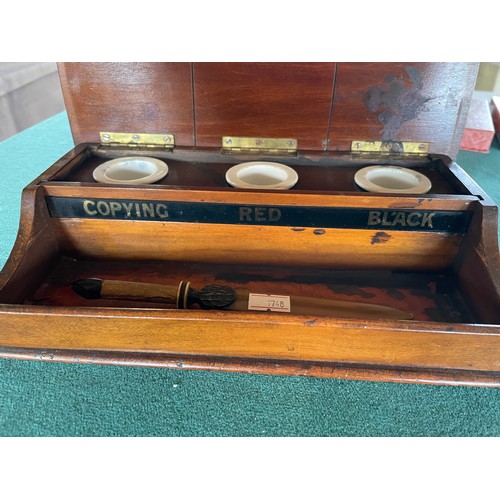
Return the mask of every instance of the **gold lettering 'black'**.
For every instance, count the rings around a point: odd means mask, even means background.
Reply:
[[[367,223],[368,226],[393,227],[401,228],[408,227],[433,228],[433,217],[437,214],[433,213],[417,212],[389,211],[369,211]]]

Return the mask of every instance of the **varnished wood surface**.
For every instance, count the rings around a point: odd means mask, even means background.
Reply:
[[[220,147],[222,136],[287,137],[297,139],[300,150],[349,151],[353,140],[430,141],[432,153],[456,156],[477,72],[478,65],[469,63],[61,63],[59,67],[63,92],[76,144],[88,141],[97,142],[99,131],[155,133],[174,133],[178,145]]]
[[[59,252],[59,246],[47,211],[44,207],[43,191],[31,186],[24,190],[21,201],[21,211],[22,215],[14,248],[0,274],[0,303],[12,303],[21,302],[39,286],[40,281],[44,279],[48,271],[57,259]],[[43,207],[35,212],[34,207]]]
[[[287,360],[250,359],[208,356],[178,356],[170,354],[117,352],[88,350],[63,350],[59,349],[0,347],[0,357],[32,361],[59,362],[97,365],[107,364],[134,367],[200,370],[234,372],[253,374],[265,374],[348,379],[355,380],[423,384],[462,386],[500,387],[500,375],[496,371],[487,372],[474,370],[424,369],[382,365],[369,365],[360,363],[310,362]]]
[[[298,140],[300,149],[325,150],[326,146],[335,73],[335,63],[195,63],[193,68],[196,124],[196,143],[198,147],[220,147],[222,136],[263,137],[293,138]]]
[[[361,192],[339,192],[333,193],[323,192],[267,191],[230,189],[223,190],[217,189],[201,189],[194,186],[189,189],[179,189],[173,185],[171,189],[162,189],[166,185],[131,186],[122,187],[84,183],[80,184],[59,182],[43,184],[44,191],[47,196],[80,197],[107,199],[124,199],[178,201],[264,205],[280,204],[290,206],[325,206],[346,207],[433,210],[473,210],[475,205],[479,201],[477,197],[465,195],[441,195],[395,196]]]
[[[425,269],[442,268],[450,265],[458,251],[462,236],[442,233],[409,233],[386,230],[383,240],[376,237],[377,230],[351,230],[273,227],[214,224],[210,225],[146,222],[141,225],[128,221],[108,221],[68,219],[58,219],[53,222],[63,249],[73,254],[88,255],[98,258],[154,259],[195,260],[214,262],[234,262],[291,263],[309,266],[380,268],[384,267]],[[368,194],[361,192],[328,194],[324,193],[268,192],[233,190],[187,189],[162,190],[162,186],[129,187],[63,182],[44,183],[44,190],[48,196],[116,198],[175,201],[190,201],[202,203],[229,203],[271,206],[319,206],[435,210],[473,210],[478,198],[465,195],[451,195],[407,197]],[[329,172],[327,167],[303,167],[311,174],[304,182],[317,183],[317,188],[323,179],[318,172]],[[352,182],[353,167],[343,167],[344,175],[337,175],[343,187]],[[202,164],[198,171],[201,181],[205,179],[203,172],[212,172]],[[444,183],[443,176],[434,169],[433,174]],[[178,176],[182,176],[183,168],[173,163],[179,170]],[[220,171],[226,164],[215,164]],[[115,234],[122,234],[124,238],[116,238]],[[77,175],[90,175],[88,167],[86,173]]]
[[[498,354],[500,350],[500,329],[477,325],[471,335],[469,326],[390,321],[365,320],[361,323],[353,321],[297,316],[278,317],[272,314],[193,311],[138,311],[122,309],[99,310],[83,308],[76,310],[72,309],[28,306],[1,306],[0,311],[3,327],[0,333],[0,345],[38,349],[67,349],[127,352],[165,353],[181,355],[222,356],[256,359],[300,360],[305,362],[350,363],[384,366],[498,372]]]
[[[178,63],[115,62],[111,63],[59,63],[59,71],[63,94],[75,144],[100,141],[99,132],[162,133],[174,134],[177,143],[188,146],[194,145],[194,124],[191,65],[187,63]]]
[[[454,264],[457,273],[461,280],[465,295],[472,308],[486,321],[493,323],[497,321],[497,313],[500,309],[500,261],[497,232],[490,229],[498,227],[498,209],[493,203],[485,200],[475,213],[469,230],[464,240],[462,251]]]
[[[349,148],[352,140],[422,141],[431,143],[431,153],[444,154],[456,158],[477,72],[478,66],[473,64],[434,63],[342,63],[337,65],[336,81],[332,115],[329,133],[329,150],[345,150]]]
[[[151,283],[143,283],[136,281],[103,280],[100,293],[102,297],[109,298],[135,298],[140,297],[145,301],[158,302],[162,302],[175,305],[177,301],[178,286],[172,285],[162,285]]]
[[[384,231],[382,236],[378,230],[294,228],[286,227],[163,222],[142,221],[139,232],[136,221],[79,219],[53,219],[53,226],[62,250],[72,255],[80,255],[99,259],[162,260],[264,264],[278,265],[321,266],[332,268],[390,269],[442,269],[450,265],[457,254],[462,236],[457,234],[392,231]]]

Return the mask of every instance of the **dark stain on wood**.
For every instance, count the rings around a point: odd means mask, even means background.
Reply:
[[[425,312],[432,321],[440,322],[463,323],[473,323],[474,319],[469,309],[461,297],[455,289],[452,293],[442,293],[430,294],[436,304],[436,308],[429,308],[425,309]]]
[[[372,238],[371,240],[371,244],[386,243],[388,242],[391,237],[390,235],[384,232],[376,232]]]
[[[326,231],[323,229],[315,229],[313,232],[313,234],[317,235],[321,235],[325,234]]]
[[[387,75],[384,86],[382,87],[369,87],[364,96],[364,102],[369,111],[373,113],[377,113],[378,119],[383,126],[382,140],[395,140],[396,137],[403,123],[415,119],[422,112],[426,110],[428,102],[433,100],[434,98],[423,93],[423,79],[419,70],[414,66],[406,66],[405,70],[411,85],[408,87],[404,77],[395,77],[391,74]]]

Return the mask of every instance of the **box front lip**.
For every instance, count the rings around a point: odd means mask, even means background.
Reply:
[[[350,372],[397,372],[396,380],[405,380],[404,371],[421,373],[415,382],[433,378],[432,372],[447,373],[452,381],[457,373],[466,381],[484,377],[495,385],[500,384],[500,363],[497,355],[500,345],[500,326],[406,321],[355,320],[261,313],[230,313],[215,310],[208,317],[206,311],[152,310],[134,310],[118,308],[79,308],[14,305],[0,305],[0,316],[3,320],[3,328],[0,334],[0,357],[20,357],[28,350],[38,354],[59,351],[65,360],[75,352],[87,353],[91,358],[94,354],[108,364],[114,356],[133,356],[145,362],[152,356],[165,356],[182,367],[184,360],[218,360],[231,359],[240,369],[242,363],[251,366],[262,365],[256,372],[269,373],[268,365],[286,363],[295,367],[287,371],[306,366],[322,367],[343,367],[348,379]],[[30,330],[36,332],[30,335],[23,333]],[[202,362],[200,368],[207,366]]]
[[[109,365],[136,368],[175,369],[196,370],[278,376],[303,376],[319,378],[331,378],[366,381],[476,387],[487,387],[496,388],[500,387],[500,373],[493,371],[464,370],[444,368],[437,369],[392,365],[372,365],[360,363],[320,362],[311,362],[280,359],[256,359],[193,355],[176,355],[168,354],[89,350],[0,347],[0,358],[29,361],[57,362],[90,365]]]

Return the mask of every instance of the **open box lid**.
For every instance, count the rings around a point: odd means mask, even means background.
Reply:
[[[101,142],[100,132],[173,134],[176,146],[221,148],[224,137],[249,138],[282,138],[291,141],[300,151],[352,151],[358,141],[379,141],[396,145],[409,142],[421,147],[423,153],[442,154],[456,159],[478,69],[478,63],[59,63],[61,83],[75,143]]]

